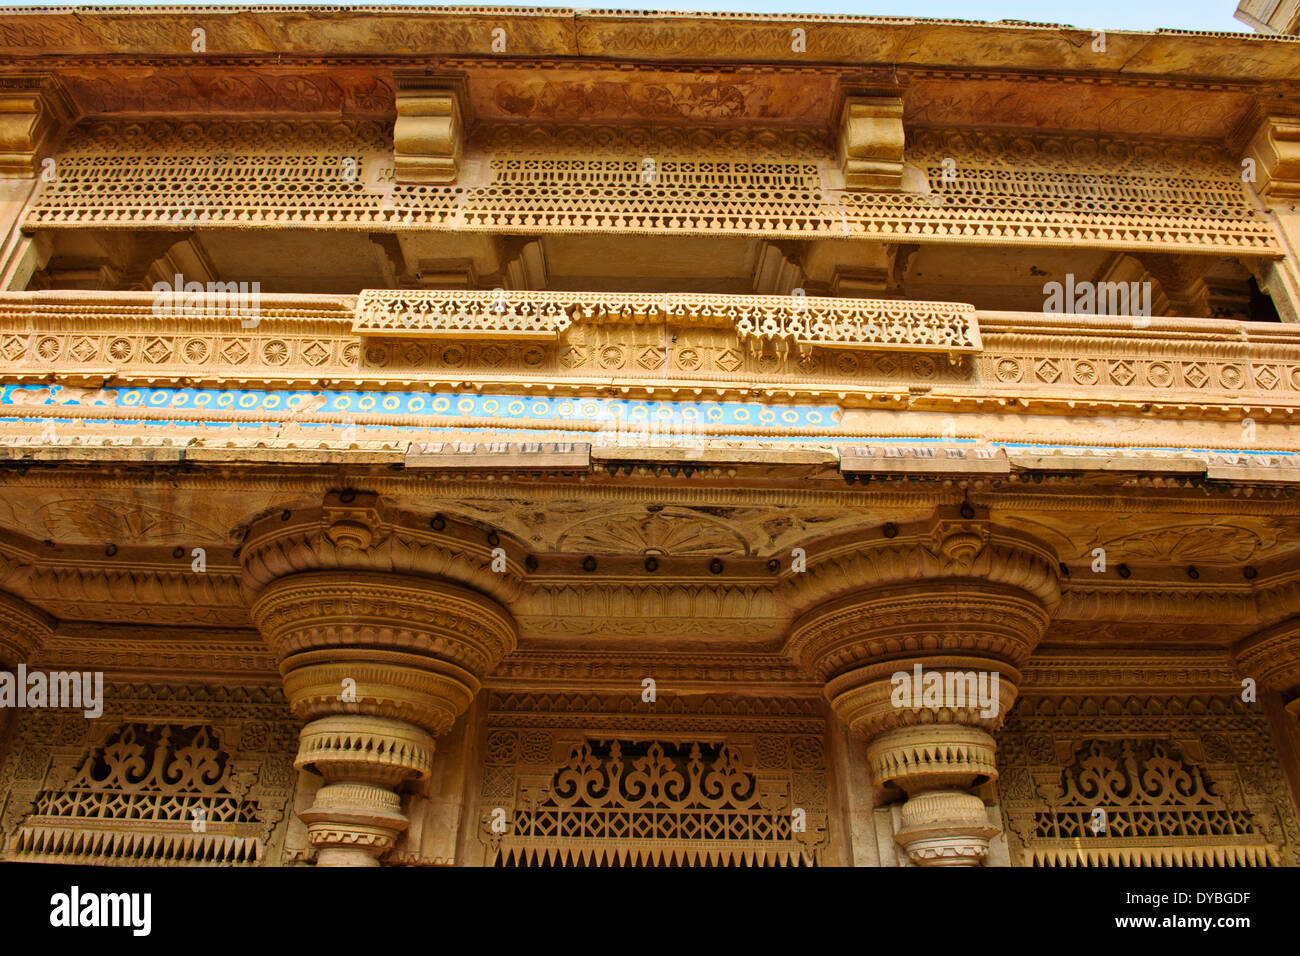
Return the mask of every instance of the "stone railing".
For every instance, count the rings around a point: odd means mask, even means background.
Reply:
[[[849,405],[889,398],[928,410],[991,410],[1012,399],[1072,415],[1115,414],[1123,405],[1178,419],[1202,410],[1226,421],[1289,419],[1300,413],[1300,325],[1189,318],[1063,315],[975,310],[968,306],[900,301],[728,295],[403,290],[346,295],[262,294],[252,303],[235,294],[176,295],[161,304],[153,293],[69,291],[0,293],[0,382],[28,387],[24,402],[45,401],[28,386],[307,388],[311,390],[368,387],[512,394],[518,388],[592,395],[614,383],[638,398],[740,400],[784,395]]]
[[[575,322],[652,322],[731,325],[742,339],[788,341],[802,346],[942,352],[978,352],[982,346],[973,305],[899,300],[673,293],[603,293],[531,291],[497,291],[458,290],[366,290],[358,297],[353,328],[357,334],[368,336],[417,336],[427,338],[495,337],[553,339]]]

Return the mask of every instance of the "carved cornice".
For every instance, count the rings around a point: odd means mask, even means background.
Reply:
[[[1167,653],[1110,650],[1085,654],[1056,652],[1040,647],[1022,669],[1022,679],[1019,685],[1020,697],[1071,695],[1082,693],[1210,695],[1239,693],[1241,688],[1231,657],[1226,651],[1198,651],[1180,650]]]
[[[731,693],[744,693],[747,685],[757,692],[773,693],[777,687],[786,695],[812,697],[820,696],[820,685],[807,681],[783,654],[731,654],[694,651],[689,654],[641,652],[558,651],[529,649],[516,651],[499,664],[487,682],[492,692],[561,689],[641,690],[643,678],[652,677],[666,693],[677,687],[689,687],[693,692],[702,688]]]
[[[148,624],[223,627],[247,626],[248,619],[240,589],[238,569],[221,563],[218,549],[213,546],[212,563],[202,574],[194,571],[188,550],[169,562],[125,553],[117,561],[100,551],[92,555],[87,549],[50,553],[48,547],[12,534],[0,534],[0,583],[59,619],[81,620],[128,621]]]
[[[596,10],[485,8],[337,10],[301,9],[288,16],[277,10],[180,7],[124,13],[120,10],[11,12],[3,16],[0,55],[36,57],[56,52],[65,56],[107,55],[155,59],[191,56],[191,27],[205,25],[209,33],[208,56],[256,55],[293,60],[303,57],[474,57],[503,66],[516,57],[595,57],[633,61],[773,62],[803,65],[885,63],[914,68],[932,65],[961,69],[1023,68],[1108,76],[1122,68],[1140,78],[1160,75],[1233,78],[1260,83],[1294,78],[1292,49],[1282,39],[1231,33],[1107,31],[1110,54],[1100,64],[1086,32],[1055,24],[995,24],[920,18],[804,14],[795,17],[736,13],[653,13]],[[1195,69],[1188,49],[1200,50],[1208,38],[1213,40],[1207,64]],[[506,27],[509,46],[494,51],[492,27]],[[802,26],[809,35],[803,51],[791,42],[791,27]]]
[[[35,659],[43,669],[104,670],[108,679],[158,680],[162,678],[213,681],[228,685],[245,683],[281,686],[276,659],[256,630],[212,630],[181,626],[152,628],[113,623],[64,622]],[[115,621],[129,616],[112,612]],[[242,606],[238,612],[248,616]]]
[[[778,640],[789,617],[776,598],[770,581],[680,579],[651,583],[635,580],[617,580],[608,572],[598,580],[536,581],[515,608],[522,632],[533,637],[611,635],[648,637],[675,634],[693,637],[730,637],[742,640]],[[624,571],[628,578],[644,578],[644,568]]]
[[[653,702],[642,700],[639,686],[636,693],[600,693],[538,690],[490,692],[487,705],[494,725],[526,727],[585,727],[588,733],[642,731],[650,727],[658,731],[705,731],[784,732],[823,736],[826,729],[825,702],[813,697],[767,696],[736,696],[729,693],[708,694],[678,693],[670,686]]]

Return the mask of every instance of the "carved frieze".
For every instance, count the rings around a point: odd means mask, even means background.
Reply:
[[[277,690],[111,682],[105,685],[103,717],[89,722],[78,711],[30,710],[21,712],[9,760],[0,768],[0,827],[5,837],[5,859],[107,865],[278,865],[296,779],[291,765],[298,727]]]
[[[1296,865],[1300,831],[1264,713],[1230,692],[1218,697],[1024,696],[997,737],[1001,773],[998,786],[1014,866],[1223,866]]]
[[[481,166],[485,180],[444,186],[395,183],[387,155],[357,123],[304,124],[278,142],[275,129],[290,124],[262,122],[266,141],[280,158],[278,174],[269,174],[264,157],[220,144],[222,123],[184,125],[145,155],[132,150],[123,162],[107,145],[140,127],[135,123],[95,121],[76,130],[59,158],[61,175],[34,201],[26,220],[28,228],[122,225],[155,229],[192,221],[284,228],[405,228],[429,226],[462,231],[601,232],[807,236],[812,233],[875,241],[924,237],[938,243],[1048,244],[1177,251],[1218,249],[1269,255],[1279,250],[1272,226],[1247,198],[1236,168],[1223,158],[1188,154],[1178,180],[1195,179],[1196,187],[1151,184],[1155,164],[1128,144],[1035,138],[1027,172],[1019,137],[989,156],[987,139],[976,142],[957,131],[919,135],[907,154],[929,177],[929,196],[877,188],[834,195],[822,185],[835,160],[812,156],[764,161],[694,152],[678,157],[555,152],[464,155]],[[138,175],[147,162],[163,162],[172,174],[157,180]],[[440,176],[445,176],[460,137],[439,133],[447,158]],[[1112,206],[1097,203],[1095,179],[1105,175]],[[900,145],[891,139],[888,162],[901,169]],[[1077,165],[1060,170],[1060,151],[1073,152]],[[1116,171],[1115,151],[1133,170]],[[1022,173],[1000,176],[1010,163]],[[165,131],[165,120],[149,128]]]
[[[626,865],[816,865],[824,862],[830,840],[831,810],[824,745],[825,722],[813,701],[664,696],[652,704],[611,696],[494,693],[490,698],[478,808],[477,837],[483,847],[485,864],[499,866],[621,864]]]

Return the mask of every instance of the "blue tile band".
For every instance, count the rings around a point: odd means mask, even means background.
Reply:
[[[636,425],[696,425],[704,427],[746,426],[779,430],[794,428],[836,429],[842,415],[837,405],[787,406],[752,403],[645,401],[594,398],[569,398],[430,392],[352,391],[303,391],[171,388],[105,388],[91,405],[121,409],[217,410],[243,412],[295,412],[305,407],[322,414],[390,415],[433,420],[440,418],[480,418],[485,421],[582,422],[626,422]],[[80,400],[58,401],[61,386],[6,385],[0,388],[0,405],[17,406],[13,392],[47,389],[53,394],[43,405],[81,405]]]

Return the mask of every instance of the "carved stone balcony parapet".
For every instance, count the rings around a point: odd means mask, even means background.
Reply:
[[[670,293],[624,293],[476,290],[365,290],[358,298],[353,328],[361,336],[482,337],[554,339],[573,324],[585,321],[661,321],[691,325],[732,325],[742,340],[788,342],[801,346],[942,352],[978,352],[982,348],[975,309],[972,305],[902,300]]]
[[[582,308],[573,295],[537,292],[453,290],[364,290],[358,298],[353,328],[357,334],[367,336],[413,336],[432,339],[491,338],[537,340],[554,340],[573,323],[572,313]],[[593,306],[587,302],[588,315]]]

